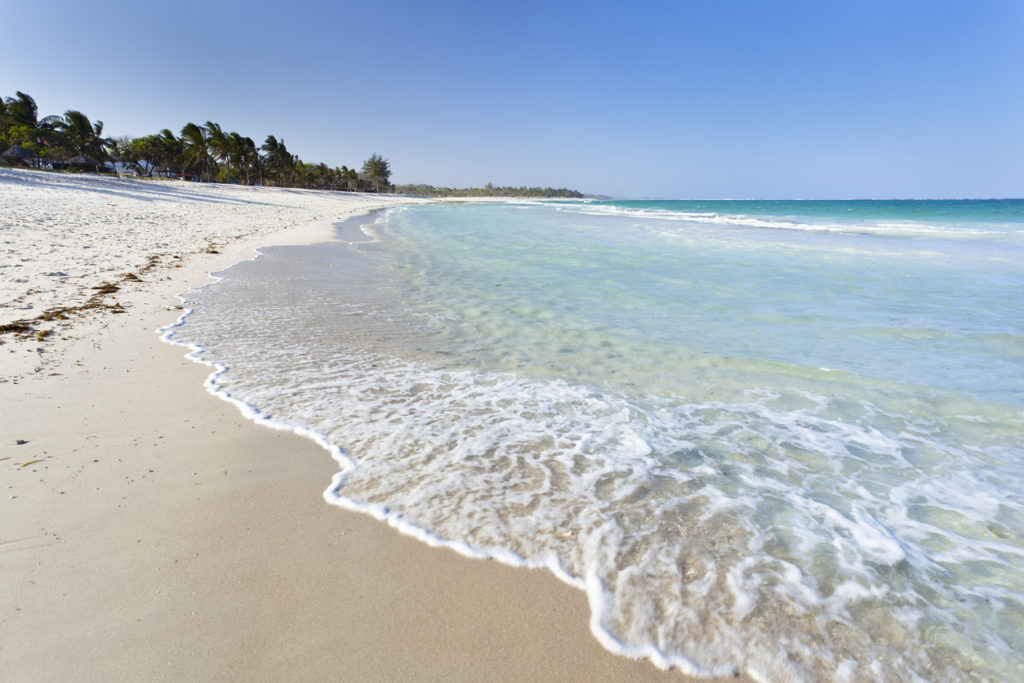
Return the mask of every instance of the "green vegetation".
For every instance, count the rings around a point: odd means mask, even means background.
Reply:
[[[30,160],[38,166],[41,158],[47,156],[74,157],[80,155],[104,156],[108,140],[102,138],[103,123],[99,121],[94,124],[81,112],[74,110],[67,111],[64,116],[46,116],[40,120],[37,106],[32,97],[20,91],[13,97],[4,98],[0,105],[0,145],[6,150],[10,147],[15,147],[21,159]]]
[[[389,163],[379,155],[375,153],[364,163],[362,171],[364,176],[374,185],[375,191],[380,192],[382,188],[388,188],[391,173]]]
[[[578,191],[564,188],[516,187],[496,187],[489,183],[481,188],[462,188],[436,187],[430,185],[416,184],[397,185],[394,189],[401,194],[419,195],[434,197],[525,197],[548,198],[554,197],[565,198],[582,198],[586,196]]]
[[[331,167],[324,163],[306,163],[287,150],[284,140],[270,134],[259,147],[253,139],[223,128],[212,120],[200,125],[189,121],[176,136],[169,128],[143,137],[103,137],[103,122],[93,122],[79,111],[69,110],[62,116],[39,117],[37,105],[31,95],[18,91],[14,97],[0,98],[0,155],[11,150],[12,154],[0,160],[40,168],[87,170],[113,173],[115,161],[124,171],[144,177],[174,177],[207,182],[221,182],[368,192],[392,192],[389,162],[375,153],[364,164],[361,172],[347,166]]]
[[[191,122],[184,125],[178,136],[166,128],[157,133],[140,137],[103,137],[103,121],[93,122],[78,110],[68,110],[61,116],[52,115],[40,118],[36,101],[29,95],[19,90],[14,97],[0,97],[0,155],[0,165],[4,162],[42,168],[103,172],[114,172],[115,168],[143,177],[179,178],[209,182],[268,185],[344,191],[391,192],[438,197],[477,197],[486,196],[583,198],[576,190],[530,187],[495,187],[488,183],[485,187],[460,189],[425,185],[392,186],[390,163],[376,152],[366,160],[359,171],[346,166],[330,167],[324,163],[306,163],[287,150],[284,140],[269,134],[261,145],[212,121],[201,125]]]

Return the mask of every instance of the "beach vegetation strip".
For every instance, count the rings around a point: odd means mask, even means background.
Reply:
[[[260,146],[252,138],[224,128],[211,120],[204,124],[186,123],[177,136],[168,127],[157,133],[138,137],[104,137],[103,121],[92,121],[79,110],[68,110],[62,115],[40,116],[34,97],[19,90],[15,95],[0,99],[0,160],[12,165],[43,169],[117,174],[122,172],[145,178],[170,178],[249,185],[253,184],[377,193],[391,191],[389,162],[376,152],[366,160],[360,170],[343,165],[331,168],[323,162],[307,163],[288,150],[283,139],[269,134]]]
[[[224,129],[221,124],[209,120],[202,124],[187,122],[177,135],[169,128],[144,136],[104,136],[104,122],[91,120],[79,110],[68,110],[62,115],[40,116],[34,97],[19,90],[14,96],[0,97],[0,163],[42,169],[117,174],[126,173],[137,177],[155,179],[178,179],[246,185],[259,185],[340,191],[405,194],[434,197],[490,197],[585,198],[583,193],[565,188],[485,185],[473,188],[436,187],[428,184],[392,185],[390,162],[377,152],[371,154],[358,169],[347,165],[331,166],[323,162],[305,162],[289,150],[283,138],[270,133],[260,145],[252,138]]]

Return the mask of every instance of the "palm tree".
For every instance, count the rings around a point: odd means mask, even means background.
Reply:
[[[227,152],[225,161],[229,168],[229,173],[236,176],[240,182],[243,175],[248,175],[248,171],[245,167],[245,162],[242,138],[237,132],[233,131],[226,136],[227,147],[226,152]]]
[[[259,179],[259,184],[263,185],[263,160],[253,140],[248,137],[244,137],[233,131],[230,135],[232,148],[236,164],[241,168],[245,175],[245,184],[251,184],[251,172],[255,170]]]
[[[210,153],[215,159],[219,159],[225,166],[226,175],[230,178],[233,152],[232,145],[232,141],[229,134],[225,133],[219,124],[208,121],[201,129],[205,135],[208,147]]]
[[[319,189],[327,189],[329,185],[332,176],[331,169],[324,163],[322,162],[313,168]]]
[[[297,159],[288,152],[283,139],[279,141],[271,134],[260,148],[267,153],[266,160],[267,169],[278,177],[279,182],[286,184],[293,178]]]
[[[180,175],[184,176],[188,162],[184,142],[181,138],[177,138],[171,130],[164,128],[157,138],[157,151],[160,164],[165,170],[173,172],[173,168],[177,168]]]
[[[208,121],[201,129],[205,132],[210,153],[224,165],[225,177],[231,178],[237,175],[240,181],[243,174],[245,184],[250,184],[252,169],[256,167],[262,185],[262,168],[257,148],[253,140],[233,131],[229,133],[225,132],[219,124]]]
[[[7,97],[5,104],[7,126],[6,133],[11,144],[20,144],[36,154],[35,162],[38,166],[38,158],[52,144],[55,125],[61,118],[51,115],[38,120],[38,108],[33,98],[24,92],[17,91],[15,98]]]
[[[205,130],[192,122],[185,124],[181,132],[181,139],[186,163],[194,167],[198,167],[200,180],[211,180],[210,166],[211,168],[210,144],[208,136]]]
[[[232,155],[232,161],[240,171],[244,173],[245,177],[245,184],[249,185],[251,181],[250,174],[254,165],[258,165],[259,157],[254,141],[250,138],[242,136],[236,132],[232,132],[230,135]],[[262,174],[260,170],[261,181],[262,179]]]
[[[95,161],[106,161],[109,157],[105,149],[113,144],[112,140],[102,137],[103,121],[97,121],[94,125],[86,115],[76,110],[68,110],[60,121],[55,123],[55,127],[60,133],[60,143],[69,152],[91,158]],[[99,172],[98,162],[95,169]]]
[[[359,174],[355,169],[351,169],[343,165],[340,170],[341,179],[344,187],[351,191],[359,191]]]

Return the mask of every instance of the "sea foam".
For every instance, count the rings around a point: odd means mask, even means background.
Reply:
[[[218,368],[207,384],[257,420],[310,435],[332,452],[342,468],[325,493],[327,501],[373,515],[432,545],[522,566],[546,567],[588,594],[594,635],[610,650],[702,675],[729,675],[739,670],[764,679],[958,679],[976,676],[1017,677],[1022,672],[1024,482],[1020,474],[1024,420],[1014,389],[948,381],[975,347],[945,346],[946,374],[884,372],[892,339],[915,349],[901,322],[880,323],[885,343],[849,337],[851,326],[833,324],[823,309],[808,339],[830,340],[821,371],[786,334],[813,310],[775,304],[800,292],[760,290],[768,304],[730,307],[737,274],[764,283],[778,265],[764,254],[779,248],[753,235],[739,245],[697,232],[683,236],[707,261],[621,216],[595,217],[544,207],[419,207],[391,212],[374,226],[377,242],[266,249],[263,258],[222,272],[222,282],[188,294],[189,314],[166,336]],[[983,325],[987,334],[1019,334],[995,315],[951,323],[949,310],[909,315],[926,330]],[[825,288],[862,266],[836,249],[836,263],[814,274]],[[683,305],[697,286],[710,301],[702,315],[740,315],[728,324],[693,316]],[[757,335],[759,346],[717,345],[715,328]],[[731,259],[747,262],[747,270],[715,269]],[[875,367],[855,347],[878,349]],[[878,322],[873,310],[852,314],[860,322]],[[997,357],[1010,369],[1021,363],[1013,355]]]

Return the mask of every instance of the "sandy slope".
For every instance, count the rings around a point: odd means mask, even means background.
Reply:
[[[51,330],[54,336],[44,344],[36,344],[33,334],[16,354],[8,343],[0,369],[12,377],[49,372],[53,353],[63,349],[57,338],[72,334],[81,321],[121,313],[118,306],[127,291],[135,291],[167,276],[196,255],[219,251],[241,239],[258,239],[283,230],[325,221],[336,221],[369,208],[418,200],[388,196],[101,177],[0,168],[0,325],[22,320],[33,321],[35,333]],[[38,320],[41,315],[54,311],[64,311],[52,320]],[[105,284],[119,288],[108,293],[95,289]],[[0,335],[0,341],[12,342],[12,335]]]
[[[0,303],[5,321],[54,305],[65,305],[86,293],[87,288],[146,267],[151,256],[159,256],[165,264],[176,256],[200,252],[242,237],[260,235],[319,219],[332,221],[361,207],[398,202],[393,197],[255,187],[59,174],[0,168]]]

